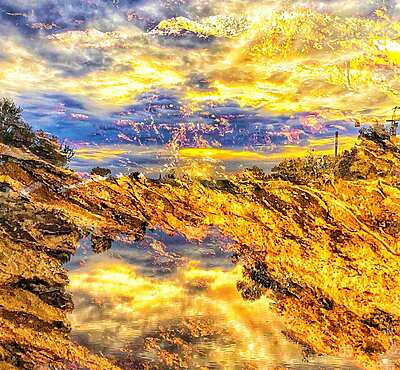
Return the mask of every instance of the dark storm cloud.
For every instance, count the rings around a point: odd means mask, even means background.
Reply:
[[[171,117],[177,117],[182,115],[180,111],[181,105],[179,96],[176,92],[164,90],[158,90],[139,95],[136,99],[135,103],[125,108],[123,112],[117,112],[112,115],[113,118],[129,117],[131,119],[145,119],[154,120],[157,122],[169,122]]]
[[[61,104],[70,109],[76,109],[84,111],[86,109],[83,103],[78,100],[75,98],[67,95],[59,94],[47,94],[43,97],[49,100],[54,102],[56,104]]]
[[[7,5],[3,5],[0,1],[0,36],[5,37],[12,35],[15,35],[15,29],[21,36],[30,37],[36,35],[39,31],[32,28],[29,23],[28,18],[28,14],[26,14],[16,11],[16,9]]]
[[[46,0],[20,1],[19,0],[1,0],[0,5],[1,9],[10,14],[24,14],[25,21],[20,23],[31,24],[38,22],[48,24],[54,23],[60,28],[64,28],[75,29],[81,27],[82,24],[95,19],[100,19],[105,16],[107,12],[113,5],[112,1],[91,0],[83,1],[72,0],[63,2]]]
[[[117,71],[128,67],[119,64],[112,55],[118,45],[109,50],[101,50],[94,47],[82,48],[68,48],[56,47],[48,40],[47,36],[70,31],[84,31],[88,29],[93,29],[103,32],[114,31],[124,27],[138,26],[145,30],[150,30],[162,19],[172,16],[187,15],[181,2],[146,1],[120,0],[89,0],[83,1],[73,0],[62,2],[51,0],[35,0],[31,1],[13,0],[0,0],[0,37],[11,39],[31,53],[33,57],[46,62],[48,67],[60,72],[63,76],[74,77],[81,76],[94,71],[109,70],[110,66]],[[177,41],[176,45],[187,48],[201,46],[200,42],[196,37],[191,41],[186,40]],[[0,46],[0,57],[5,56],[13,51],[2,51]],[[160,40],[169,46],[170,40]]]
[[[142,145],[163,145],[169,142],[178,128],[183,129],[187,128],[186,137],[188,146],[196,144],[195,138],[199,135],[211,142],[216,141],[225,146],[258,145],[266,145],[272,140],[278,143],[286,140],[280,134],[288,117],[272,117],[266,116],[250,108],[242,108],[232,101],[221,105],[204,105],[198,110],[189,113],[185,112],[185,105],[177,92],[165,90],[142,94],[134,104],[126,107],[123,111],[110,114],[100,115],[93,113],[80,102],[72,97],[61,94],[46,94],[39,98],[26,96],[20,97],[24,104],[24,118],[36,128],[42,128],[62,138],[67,137],[72,140],[100,143],[106,142],[113,143],[122,143],[127,142]],[[84,120],[78,120],[72,115],[83,115],[89,117]]]
[[[381,0],[359,1],[337,0],[334,1],[330,0],[322,0],[319,4],[324,4],[327,8],[339,13],[345,13],[346,15],[361,16],[374,16],[374,13],[377,9],[382,8],[386,9],[389,14],[394,16],[397,11],[398,0]]]
[[[214,91],[215,89],[210,86],[212,82],[213,81],[208,80],[206,76],[202,74],[198,73],[193,73],[189,75],[189,80],[187,81],[187,85],[199,90],[204,91]]]
[[[218,40],[216,37],[200,37],[196,34],[191,32],[186,32],[179,36],[167,36],[159,35],[152,37],[157,38],[158,44],[169,47],[173,46],[173,47],[185,49],[195,49],[208,48],[215,43],[214,42]]]

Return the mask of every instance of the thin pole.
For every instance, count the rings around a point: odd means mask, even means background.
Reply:
[[[339,131],[336,131],[335,134],[335,157],[338,157],[338,153],[339,139]]]
[[[396,119],[396,114],[399,109],[400,111],[400,107],[398,106],[396,106],[395,108],[394,106],[392,118],[391,120],[387,120],[387,122],[391,124],[390,129],[390,136],[392,137],[396,137],[399,123],[399,119]]]

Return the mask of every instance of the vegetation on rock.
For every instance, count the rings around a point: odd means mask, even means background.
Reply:
[[[23,110],[19,107],[10,99],[3,98],[0,102],[0,142],[16,147],[25,149],[54,164],[61,166],[65,166],[69,160],[73,157],[74,153],[72,149],[68,146],[59,144],[56,137],[48,135],[43,131],[34,132],[30,126],[23,121],[22,114]]]

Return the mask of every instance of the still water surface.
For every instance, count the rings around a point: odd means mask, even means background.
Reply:
[[[306,358],[301,347],[285,338],[281,333],[284,328],[279,318],[270,307],[271,301],[266,295],[254,302],[243,300],[235,285],[241,277],[241,266],[233,264],[229,247],[230,241],[215,232],[203,242],[190,242],[179,236],[170,237],[161,232],[154,231],[147,234],[144,240],[132,243],[115,241],[111,249],[101,254],[95,254],[91,251],[89,239],[82,240],[80,250],[67,266],[70,271],[70,290],[73,294],[75,307],[71,317],[73,339],[95,351],[113,359],[124,369],[174,369],[178,368],[201,369],[269,369],[273,368],[302,369],[357,369],[351,362],[339,358],[311,357]]]

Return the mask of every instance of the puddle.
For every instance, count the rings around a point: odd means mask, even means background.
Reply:
[[[123,369],[140,369],[144,368],[177,369],[181,368],[198,369],[290,368],[297,369],[357,369],[349,363],[338,358],[319,357],[306,359],[302,347],[290,341],[282,333],[284,328],[277,314],[270,307],[271,301],[266,295],[253,302],[243,300],[236,286],[242,275],[242,267],[232,263],[232,254],[229,250],[230,241],[216,233],[200,243],[192,243],[179,236],[169,237],[158,230],[147,234],[143,241],[131,243],[113,242],[112,248],[101,254],[94,254],[90,248],[90,240],[81,240],[81,247],[67,266],[70,271],[70,289],[74,298],[75,309],[70,316],[73,340],[113,360]]]

